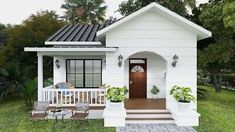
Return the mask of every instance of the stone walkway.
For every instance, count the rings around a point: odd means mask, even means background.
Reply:
[[[196,130],[195,130],[191,127],[179,127],[174,124],[127,124],[126,127],[118,127],[116,128],[116,132],[196,132]]]

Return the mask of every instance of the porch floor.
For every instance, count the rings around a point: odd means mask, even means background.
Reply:
[[[166,102],[164,98],[154,99],[148,99],[142,98],[144,99],[126,99],[125,102],[125,108],[128,109],[166,109]]]

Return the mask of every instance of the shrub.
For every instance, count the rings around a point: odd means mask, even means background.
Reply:
[[[223,74],[222,77],[222,85],[226,87],[230,87],[231,89],[231,87],[235,88],[235,75],[233,74]]]
[[[198,86],[197,89],[197,97],[198,99],[205,98],[207,94],[207,90],[201,86]]]
[[[36,79],[32,79],[34,80],[30,80],[26,82],[23,86],[21,90],[21,95],[25,101],[25,103],[26,107],[31,108],[32,108],[34,100],[36,99],[37,91],[37,83]]]
[[[170,95],[172,95],[175,99],[176,101],[181,102],[188,103],[192,101],[194,102],[196,101],[195,97],[190,93],[192,92],[191,89],[192,88],[186,87],[175,86],[177,85],[173,86],[172,90],[170,91]]]
[[[125,98],[125,94],[127,93],[127,88],[125,87],[112,87],[108,86],[107,89],[108,87],[107,91],[106,98],[112,102],[124,102]]]
[[[153,95],[157,95],[160,91],[158,87],[154,85],[152,89],[151,88],[151,92]]]
[[[202,69],[198,69],[197,72],[197,83],[201,85],[208,85],[211,81],[210,77],[210,73],[206,71],[200,70]]]
[[[49,78],[45,80],[44,81],[44,87],[47,87],[53,85],[53,78]]]

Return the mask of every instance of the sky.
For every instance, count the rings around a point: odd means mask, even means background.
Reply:
[[[0,23],[7,24],[18,24],[22,23],[22,21],[28,18],[31,14],[35,14],[37,11],[44,10],[55,10],[57,14],[62,15],[64,14],[64,10],[60,8],[64,0],[0,0]],[[120,18],[121,16],[118,12],[114,13],[118,8],[118,6],[122,1],[126,1],[124,0],[105,0],[107,6],[108,6],[106,14],[107,19],[108,18],[111,16],[115,17]],[[209,0],[197,0],[197,5],[201,4],[199,3],[204,3],[208,1]]]

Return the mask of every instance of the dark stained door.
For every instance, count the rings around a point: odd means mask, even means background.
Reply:
[[[146,98],[147,88],[147,64],[146,59],[130,59],[129,62],[129,98]]]

